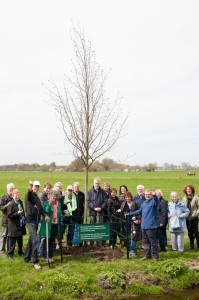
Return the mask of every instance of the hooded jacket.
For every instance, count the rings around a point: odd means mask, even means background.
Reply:
[[[176,216],[179,218],[179,228],[171,228],[170,223],[170,219],[169,222],[169,231],[173,233],[182,233],[186,231],[186,219],[189,215],[189,210],[181,200],[177,200],[179,201],[176,203],[172,202],[174,201],[169,202],[168,209],[168,218],[171,219],[171,217]]]

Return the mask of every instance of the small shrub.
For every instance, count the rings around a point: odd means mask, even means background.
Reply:
[[[152,270],[157,272],[159,274],[165,274],[172,278],[175,278],[184,273],[189,269],[185,266],[184,260],[182,259],[174,258],[176,259],[171,258],[173,259],[168,259],[155,265],[152,265],[148,267],[148,270]]]
[[[97,278],[98,280],[98,284],[102,287],[106,289],[111,289],[120,288],[124,289],[125,287],[125,275],[122,273],[116,272],[118,273],[112,272],[106,272],[108,273],[103,273],[98,275]]]
[[[186,273],[179,277],[174,279],[172,282],[172,286],[175,288],[181,289],[184,288],[188,288],[193,287],[198,285],[199,279],[199,274],[195,273],[194,271],[188,270]]]

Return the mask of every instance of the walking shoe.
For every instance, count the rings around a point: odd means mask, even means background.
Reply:
[[[151,257],[145,257],[141,258],[141,261],[143,261],[151,259]]]
[[[36,270],[41,269],[41,266],[37,263],[33,264],[33,265]]]
[[[25,259],[24,262],[27,263],[32,263],[32,260],[30,259]]]
[[[54,262],[54,259],[50,258],[45,260],[48,262],[49,260],[49,264],[50,263]]]
[[[159,258],[153,258],[152,261],[155,262],[159,261]]]
[[[189,248],[187,249],[189,250],[193,250],[194,249],[194,245],[191,244]]]
[[[135,252],[131,252],[130,250],[129,254],[132,256],[136,256],[136,253]]]

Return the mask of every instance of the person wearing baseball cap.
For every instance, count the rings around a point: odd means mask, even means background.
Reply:
[[[48,222],[49,218],[44,210],[44,209],[41,204],[41,202],[37,194],[39,190],[40,186],[40,182],[36,180],[34,182],[30,181],[29,182],[29,187],[28,191],[25,196],[25,202],[26,220],[26,224],[29,234],[29,238],[24,255],[24,262],[30,262],[31,259],[35,269],[39,269],[42,267],[39,265],[38,252],[38,237],[37,232],[39,221],[41,215],[43,216],[46,222]]]

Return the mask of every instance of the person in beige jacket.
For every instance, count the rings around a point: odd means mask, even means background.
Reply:
[[[198,226],[199,206],[199,198],[196,194],[195,196],[195,189],[192,184],[191,186],[190,184],[184,187],[183,191],[185,195],[183,198],[183,200],[185,204],[190,211],[190,213],[186,221],[187,225],[188,234],[190,242],[190,245],[189,250],[192,249],[194,249],[194,241],[196,238],[197,250],[199,253],[199,235]]]

